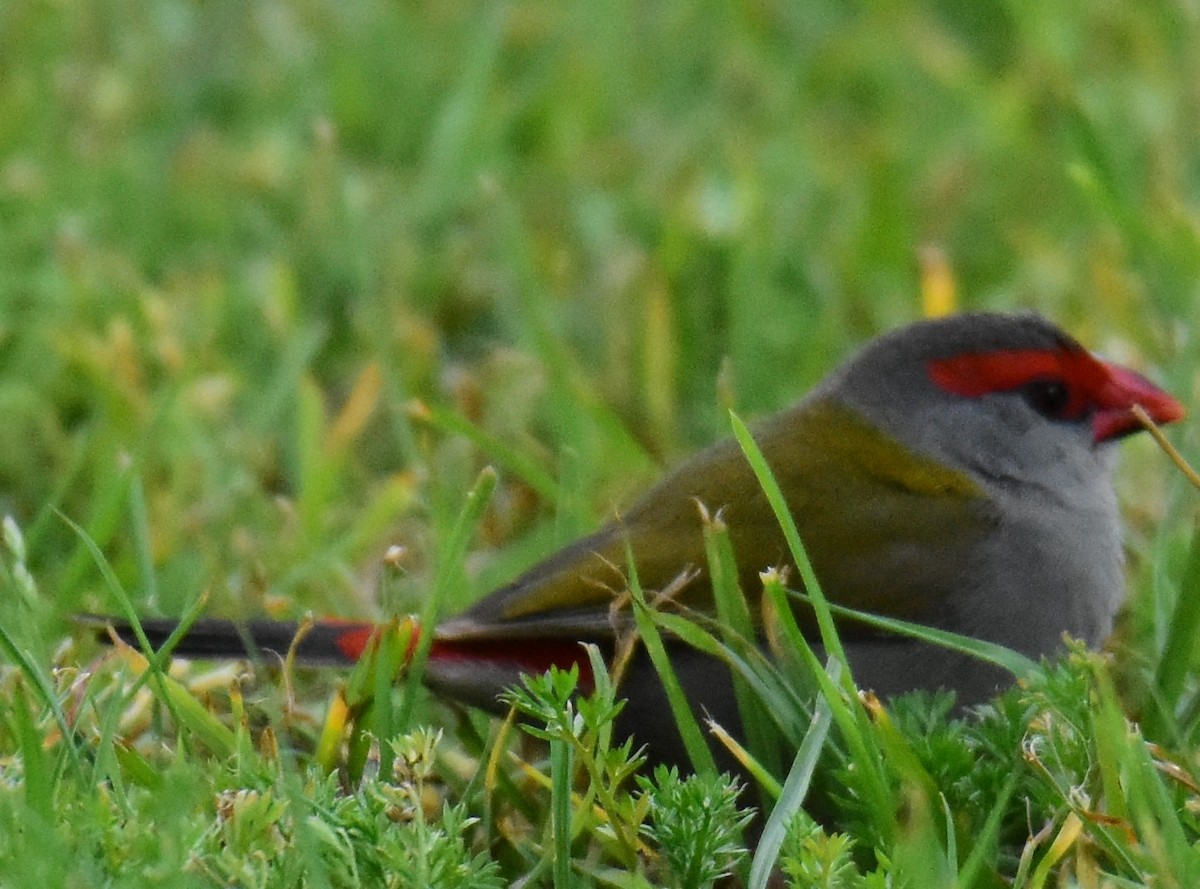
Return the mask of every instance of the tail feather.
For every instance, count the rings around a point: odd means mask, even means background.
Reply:
[[[292,648],[302,624],[294,621],[252,620],[244,622],[206,618],[194,622],[172,650],[174,656],[198,658],[259,658],[271,655],[284,658]],[[352,665],[358,660],[374,627],[368,623],[322,621],[313,624],[294,649],[297,663],[314,666]],[[95,628],[101,641],[107,641],[109,629],[121,640],[136,647],[139,643],[132,626],[128,621],[105,617],[83,616],[80,621]],[[169,618],[146,618],[138,621],[153,647],[161,647],[178,627],[179,621]]]
[[[567,638],[469,638],[435,639],[431,643],[425,677],[429,684],[450,697],[495,709],[497,696],[506,688],[518,684],[521,673],[540,674],[553,665],[565,669],[575,665],[580,669],[580,688],[589,692],[594,684],[590,663],[578,641]],[[194,621],[172,649],[173,656],[203,659],[238,658],[283,658],[292,650],[297,663],[309,666],[347,666],[356,663],[368,646],[376,627],[371,623],[325,620],[314,622],[297,643],[296,638],[302,626],[300,622],[257,619],[244,622],[207,618]],[[79,623],[95,628],[100,641],[111,641],[110,633],[135,648],[140,643],[129,621],[100,616],[78,615]],[[172,618],[145,618],[138,621],[150,644],[156,649],[162,646],[180,625]],[[611,654],[611,644],[604,645],[607,654]]]

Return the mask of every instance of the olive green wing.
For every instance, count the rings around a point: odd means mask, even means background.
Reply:
[[[754,434],[784,494],[826,596],[848,607],[921,621],[942,613],[968,565],[972,545],[993,521],[981,491],[965,476],[910,451],[838,404],[821,401],[804,403],[754,428]],[[753,600],[761,589],[759,572],[791,562],[784,537],[744,454],[732,440],[712,446],[681,465],[619,517],[587,537],[566,546],[438,629],[441,638],[498,638],[566,636],[601,639],[613,636],[612,604],[626,592],[627,546],[632,552],[642,587],[661,591],[689,570],[697,573],[678,598],[694,608],[711,609],[711,592],[705,562],[700,503],[713,515],[719,511],[731,534],[744,592]],[[948,539],[947,526],[958,530]]]

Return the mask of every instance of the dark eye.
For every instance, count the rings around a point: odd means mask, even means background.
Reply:
[[[1070,393],[1066,384],[1059,379],[1044,379],[1030,382],[1021,388],[1020,392],[1028,404],[1041,415],[1050,419],[1062,419],[1066,417],[1070,401]]]

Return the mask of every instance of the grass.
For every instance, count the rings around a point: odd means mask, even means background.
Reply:
[[[0,883],[18,885],[497,885],[527,878],[530,884],[699,885],[716,870],[752,871],[733,851],[740,821],[719,784],[635,783],[607,736],[599,703],[544,764],[515,728],[439,704],[411,683],[373,708],[350,695],[344,717],[372,729],[351,753],[318,743],[340,679],[373,694],[391,674],[247,676],[223,666],[144,664],[78,640],[67,618],[81,611],[227,615],[450,613],[603,519],[681,455],[731,432],[728,409],[748,418],[790,403],[861,341],[948,299],[963,308],[1039,309],[1099,349],[1145,369],[1191,405],[1198,371],[1194,327],[1200,266],[1196,130],[1200,29],[1190,8],[1166,3],[1089,5],[807,4],[334,4],[317,0],[132,4],[103,0],[79,8],[20,0],[0,8],[0,507],[5,516],[0,598]],[[1149,440],[1124,444],[1120,491],[1127,520],[1131,604],[1111,662],[1082,653],[966,724],[926,700],[839,718],[815,757],[806,713],[756,729],[749,741],[783,791],[803,784],[834,798],[828,824],[792,819],[777,842],[794,885],[1195,885],[1197,740],[1195,495]],[[747,666],[740,694],[791,708],[799,663],[772,670],[722,637]],[[668,827],[707,800],[721,812],[699,858]],[[308,752],[316,748],[357,765],[328,778]],[[1196,464],[1197,436],[1185,426],[1168,434]],[[564,780],[564,760],[594,765],[583,785]],[[794,781],[781,772],[804,749]]]

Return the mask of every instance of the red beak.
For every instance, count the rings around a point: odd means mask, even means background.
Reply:
[[[1094,441],[1101,442],[1115,439],[1139,430],[1142,426],[1132,410],[1135,405],[1140,405],[1155,423],[1162,425],[1182,419],[1187,412],[1180,402],[1136,372],[1119,365],[1101,362],[1107,376],[1096,396],[1098,407],[1092,419]]]

